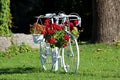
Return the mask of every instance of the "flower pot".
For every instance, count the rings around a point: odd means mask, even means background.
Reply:
[[[45,41],[44,36],[44,35],[33,34],[32,37],[33,35],[33,39],[34,43],[38,43],[43,42]]]

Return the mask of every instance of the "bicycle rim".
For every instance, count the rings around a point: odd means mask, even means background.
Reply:
[[[67,47],[64,48],[63,51],[62,55],[63,59],[63,64],[65,72],[76,73],[78,71],[79,63],[79,49],[77,41],[74,37],[71,36],[71,38],[68,43]]]

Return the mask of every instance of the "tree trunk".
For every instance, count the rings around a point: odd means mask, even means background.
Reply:
[[[101,42],[105,43],[112,44],[114,40],[120,40],[120,9],[119,4],[120,6],[120,0],[93,0],[93,32],[92,36],[93,36],[92,40],[95,42]]]

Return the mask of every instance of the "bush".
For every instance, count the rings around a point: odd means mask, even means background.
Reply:
[[[30,53],[36,51],[28,45],[27,45],[24,43],[23,43],[20,45],[14,44],[9,47],[8,46],[8,50],[4,52],[2,51],[0,51],[0,57],[3,57],[7,55],[10,56],[12,56],[20,54]]]
[[[10,6],[10,0],[0,0],[0,36],[7,35],[5,34],[10,34],[11,32],[9,28],[10,27],[11,27],[12,20],[11,19]]]

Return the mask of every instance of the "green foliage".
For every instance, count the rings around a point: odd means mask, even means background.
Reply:
[[[9,28],[10,26],[11,28],[11,23],[12,23],[11,19],[10,6],[10,0],[0,0],[0,36],[7,35],[5,34],[10,34],[11,32]]]
[[[120,40],[116,40],[118,41],[115,41],[115,45],[118,46],[120,46]]]
[[[25,44],[26,43],[22,43],[21,45],[14,44],[9,47],[8,46],[8,50],[4,52],[1,51],[0,53],[0,57],[3,57],[7,55],[8,56],[12,56],[17,55],[23,53],[21,54],[28,53],[29,53],[33,51],[33,50],[30,46]]]
[[[74,34],[76,38],[78,38],[80,34],[80,33],[77,28],[78,27],[74,27],[73,31],[72,29],[72,34]]]

